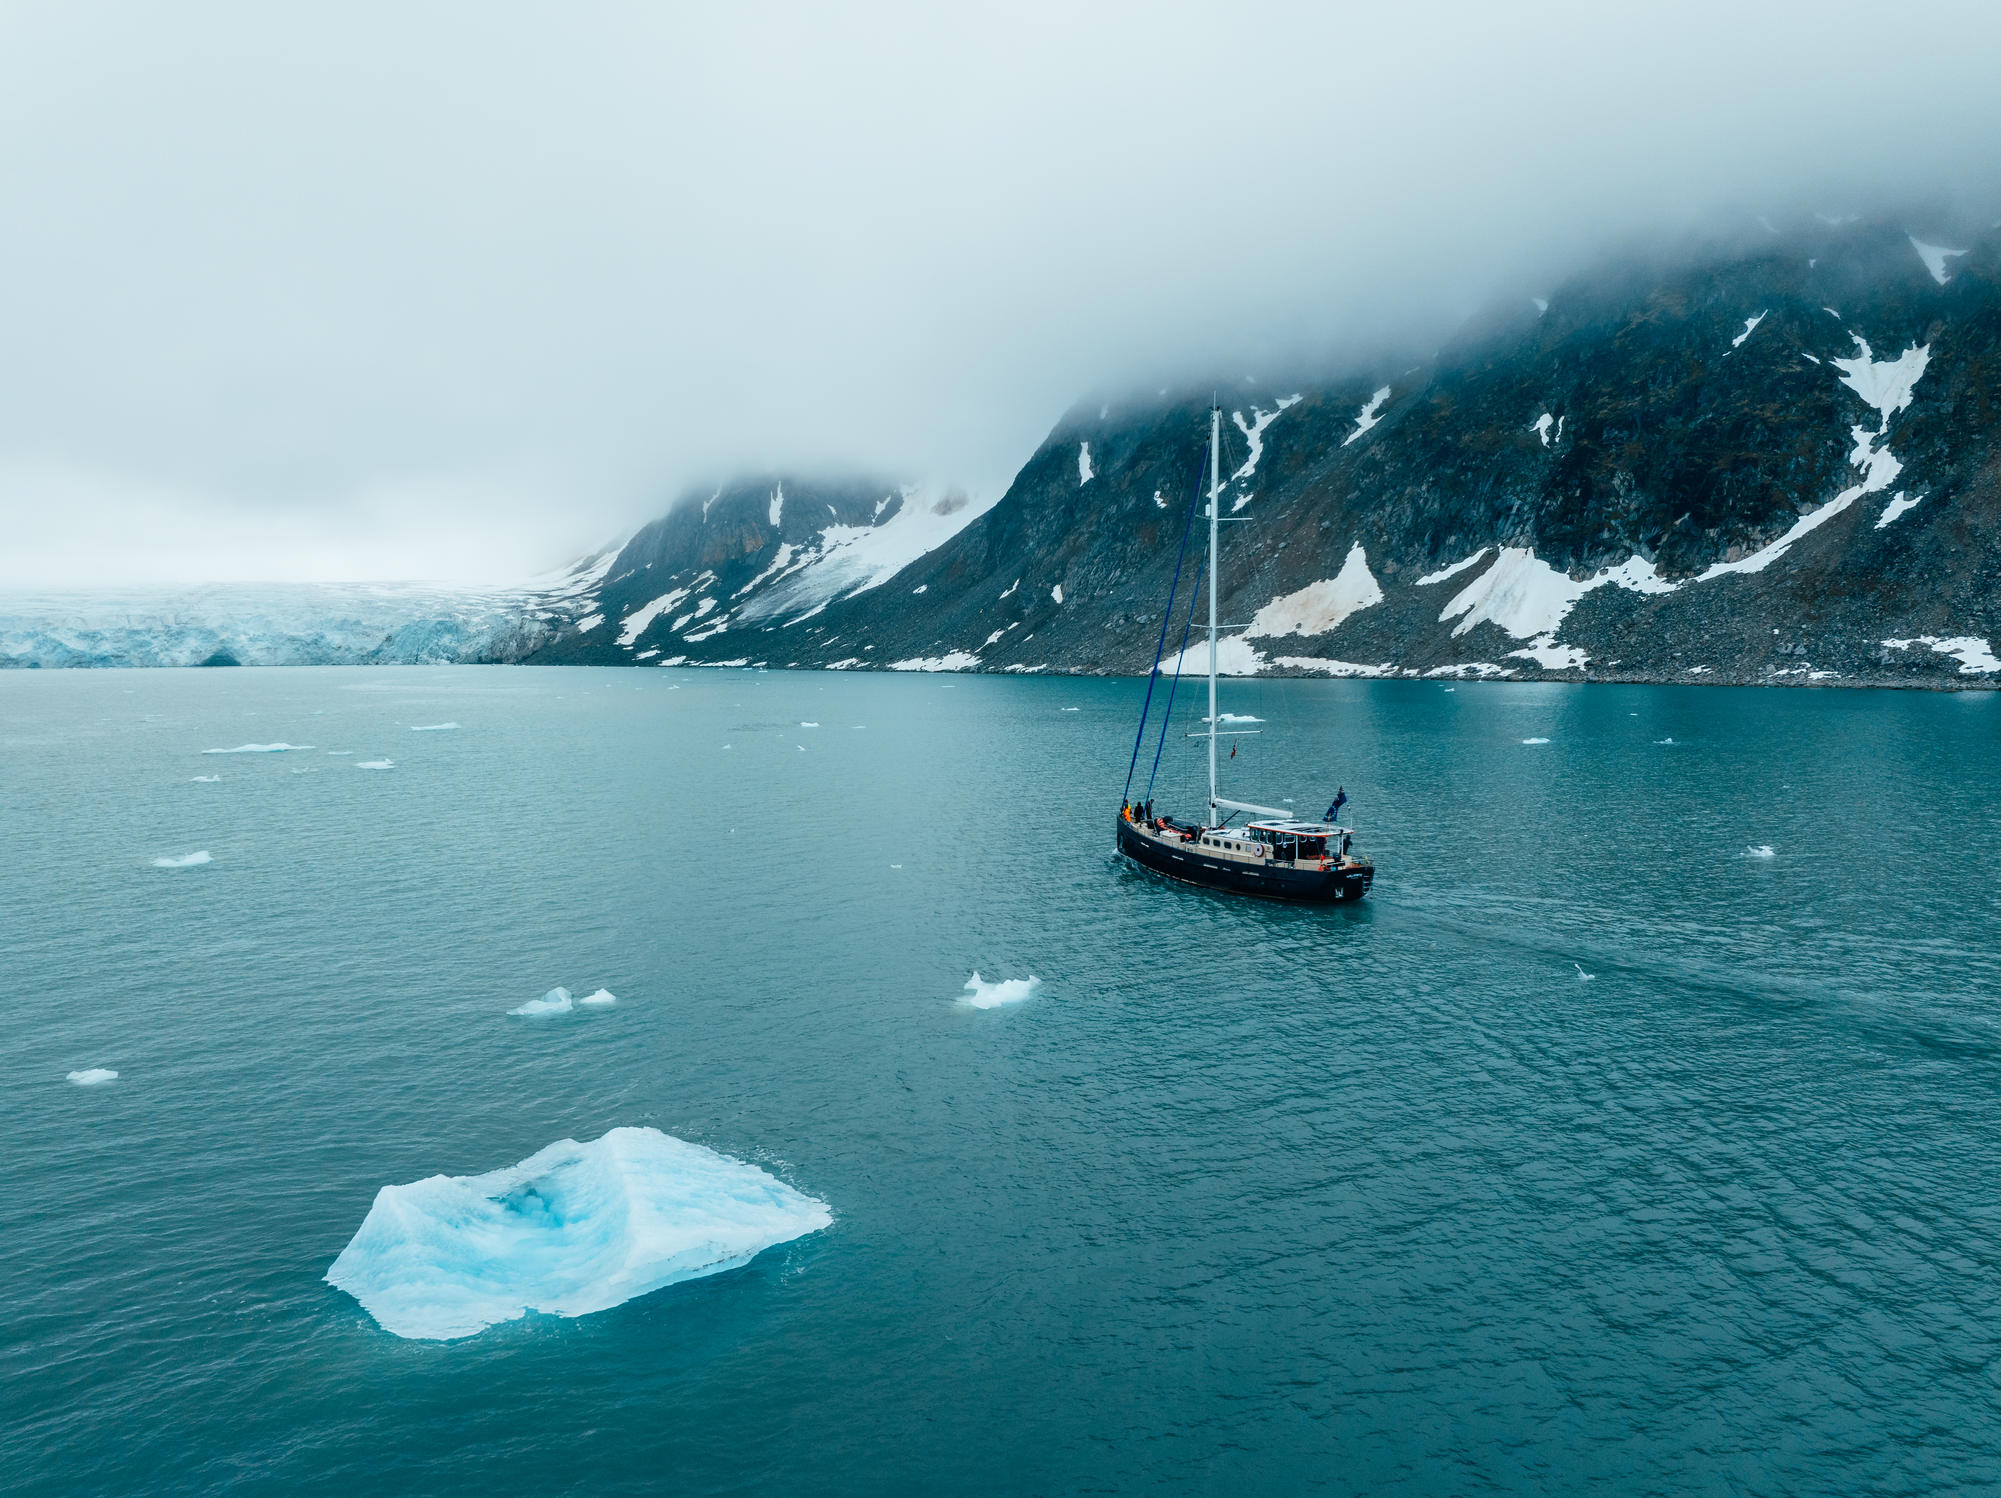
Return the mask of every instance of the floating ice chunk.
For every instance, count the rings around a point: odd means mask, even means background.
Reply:
[[[366,770],[386,770],[394,768],[394,761],[387,759],[365,761],[357,761],[354,767]]]
[[[157,868],[170,869],[193,867],[207,864],[212,861],[210,852],[204,850],[189,853],[184,855],[160,857],[152,860],[152,865]]]
[[[221,779],[220,775],[206,775],[204,776],[197,776],[192,778],[192,783],[218,783]]]
[[[1595,974],[1589,973],[1582,969],[1581,964],[1574,963],[1578,979],[1586,982],[1591,981],[1595,978]]]
[[[1076,707],[1064,707],[1059,710],[1066,713],[1080,711],[1080,709]]]
[[[532,1312],[570,1317],[589,1315],[674,1283],[742,1266],[769,1247],[824,1229],[833,1221],[829,1208],[755,1167],[650,1128],[622,1127],[592,1142],[558,1141],[516,1165],[476,1176],[438,1177],[381,1188],[359,1230],[327,1272],[326,1281],[353,1296],[385,1330],[405,1338],[442,1340],[464,1337]]]
[[[1673,745],[1675,742],[1671,736],[1653,742],[1657,745]]]
[[[1550,739],[1546,737],[1529,737],[1521,740],[1521,743],[1525,745],[1541,745],[1550,743]]]
[[[91,1086],[100,1085],[117,1079],[119,1073],[115,1070],[97,1067],[68,1072],[66,1081],[79,1086]]]
[[[272,753],[309,750],[315,746],[303,746],[280,742],[267,744],[246,744],[224,749],[212,749],[201,751],[205,754]]]
[[[426,725],[412,725],[411,731],[420,732],[449,731],[458,729],[459,725],[455,722],[447,722],[438,724]]]
[[[815,721],[802,721],[798,725],[803,728],[817,728],[822,725]]]
[[[1968,251],[1950,249],[1920,241],[1914,236],[1908,236],[1912,245],[1937,283],[1944,286],[1950,278],[1946,260],[1966,255]]]
[[[1225,724],[1234,723],[1258,723],[1266,720],[1252,715],[1225,712],[1218,715],[1218,721]]]
[[[1880,530],[1885,528],[1905,512],[1914,507],[1920,502],[1919,498],[1908,498],[1903,491],[1898,491],[1885,507],[1875,524],[1874,529]]]
[[[1770,845],[1753,845],[1745,848],[1742,856],[1746,858],[1762,860],[1776,857],[1774,848]]]
[[[1257,611],[1245,633],[1246,637],[1280,637],[1290,634],[1317,636],[1333,631],[1351,615],[1382,602],[1385,595],[1368,567],[1362,544],[1354,542],[1337,576],[1276,599]]]
[[[609,1007],[616,1004],[617,998],[603,987],[593,993],[584,997],[578,1001],[582,1006],[601,1007]]]
[[[1355,418],[1355,429],[1343,439],[1342,445],[1346,446],[1363,436],[1379,422],[1379,411],[1391,394],[1391,387],[1385,386],[1377,389]]]
[[[540,999],[531,1000],[508,1012],[510,1016],[541,1017],[569,1013],[572,1008],[572,997],[567,989],[561,986],[552,989]]]
[[[1023,979],[1013,979],[990,983],[982,980],[976,970],[964,986],[968,997],[963,1001],[974,1008],[988,1009],[1025,1000],[1040,988],[1039,979],[1033,976]]]

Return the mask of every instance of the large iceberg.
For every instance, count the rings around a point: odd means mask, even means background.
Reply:
[[[767,1248],[830,1226],[831,1209],[753,1166],[649,1128],[620,1127],[591,1142],[557,1141],[517,1165],[469,1178],[440,1176],[380,1189],[360,1229],[327,1272],[326,1281],[354,1296],[386,1331],[413,1339],[458,1339],[532,1312],[572,1317],[595,1313],[673,1283],[741,1266]]]

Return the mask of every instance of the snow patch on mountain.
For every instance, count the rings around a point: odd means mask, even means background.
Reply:
[[[1315,636],[1331,632],[1354,613],[1384,601],[1383,589],[1368,568],[1365,551],[1360,543],[1353,543],[1340,571],[1334,578],[1312,584],[1296,592],[1275,599],[1257,612],[1245,634],[1254,637],[1272,637],[1293,634]]]
[[[2001,673],[2001,661],[1994,654],[1989,640],[1978,637],[1949,637],[1921,636],[1913,638],[1884,640],[1884,645],[1890,649],[1907,650],[1917,645],[1927,646],[1935,653],[1955,657],[1961,662],[1960,675]]]
[[[1343,446],[1350,444],[1364,435],[1378,423],[1380,409],[1390,396],[1392,387],[1386,385],[1377,389],[1367,403],[1362,407],[1355,420],[1355,430],[1343,439]]]
[[[817,541],[794,553],[785,547],[786,563],[782,570],[776,563],[738,595],[769,582],[775,583],[737,610],[740,623],[792,616],[791,623],[835,600],[854,596],[881,585],[917,559],[938,548],[990,508],[998,496],[977,497],[956,489],[941,492],[912,485],[889,497],[897,503],[887,518],[867,526],[836,524],[823,528]]]
[[[1912,245],[1937,283],[1943,286],[1950,279],[1950,272],[1946,263],[1950,259],[1966,255],[1969,251],[1951,249],[1921,241],[1914,236],[1908,236]]]
[[[1277,401],[1275,408],[1269,411],[1252,406],[1252,421],[1247,423],[1242,411],[1232,411],[1232,421],[1247,441],[1248,455],[1243,465],[1231,475],[1229,482],[1234,483],[1249,479],[1255,471],[1262,454],[1263,433],[1277,416],[1302,399],[1302,395],[1296,394]]]
[[[1090,454],[1090,445],[1087,441],[1080,443],[1078,457],[1079,487],[1092,481],[1095,476]]]
[[[1487,556],[1491,548],[1483,547],[1472,555],[1460,561],[1421,577],[1417,581],[1417,586],[1433,585],[1444,581],[1476,565]]]
[[[1921,498],[1907,497],[1904,492],[1898,491],[1885,507],[1874,526],[1875,530],[1882,530],[1904,513],[1918,504]]]
[[[1217,642],[1217,670],[1220,675],[1247,676],[1258,674],[1267,665],[1263,655],[1242,637],[1233,635],[1219,638]],[[1207,676],[1209,643],[1205,639],[1198,644],[1192,644],[1177,656],[1161,661],[1162,673],[1172,674],[1176,671],[1188,676]]]
[[[625,617],[618,639],[619,645],[630,649],[659,615],[671,609],[688,596],[690,589],[683,587],[671,591],[635,609]]]
[[[1755,329],[1767,315],[1767,311],[1762,311],[1756,315],[1746,320],[1743,330],[1732,340],[1730,353],[1741,347]]]
[[[1863,472],[1863,480],[1797,520],[1781,537],[1741,560],[1714,563],[1695,580],[1704,582],[1723,575],[1757,573],[1784,555],[1794,543],[1847,509],[1860,497],[1887,489],[1902,472],[1902,463],[1887,449],[1874,445],[1886,435],[1891,417],[1909,406],[1916,383],[1928,367],[1929,345],[1912,345],[1895,360],[1874,360],[1869,344],[1859,335],[1852,335],[1860,353],[1855,358],[1830,361],[1843,372],[1840,379],[1881,415],[1878,429],[1873,434],[1860,424],[1850,428],[1854,445],[1849,462]]]
[[[1440,623],[1464,615],[1452,635],[1461,637],[1481,622],[1492,622],[1516,639],[1539,641],[1532,649],[1545,647],[1577,601],[1595,588],[1611,585],[1642,593],[1671,593],[1675,586],[1659,577],[1652,563],[1636,557],[1579,582],[1537,558],[1532,549],[1503,547],[1492,566],[1459,593],[1444,608],[1439,617]]]

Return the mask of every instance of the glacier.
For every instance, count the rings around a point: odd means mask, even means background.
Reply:
[[[647,1127],[619,1127],[588,1143],[560,1139],[516,1165],[474,1176],[436,1176],[379,1190],[360,1228],[327,1271],[326,1282],[354,1297],[384,1330],[409,1339],[451,1340],[535,1313],[571,1317],[593,1314],[674,1283],[742,1266],[768,1248],[831,1226],[831,1208],[749,1164]]]
[[[615,548],[589,556],[563,572],[511,586],[480,587],[409,583],[316,583],[214,584],[185,589],[156,588],[95,592],[24,592],[0,596],[0,667],[179,667],[209,665],[434,664],[516,660],[553,635],[561,619],[588,611],[617,552]]]

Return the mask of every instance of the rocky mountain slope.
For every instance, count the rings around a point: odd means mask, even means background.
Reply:
[[[1222,392],[1229,455],[1222,585],[1231,672],[1862,684],[1992,685],[2001,552],[2001,232],[1959,226],[1815,222],[1669,261],[1613,264],[1486,316],[1433,356],[1343,376],[1240,383]],[[1058,425],[993,506],[876,483],[763,478],[687,499],[631,540],[570,618],[524,657],[536,661],[1143,673],[1151,662],[1191,500],[1204,476],[1208,391],[1079,406]],[[1200,555],[1199,533],[1189,550],[1184,600]]]

